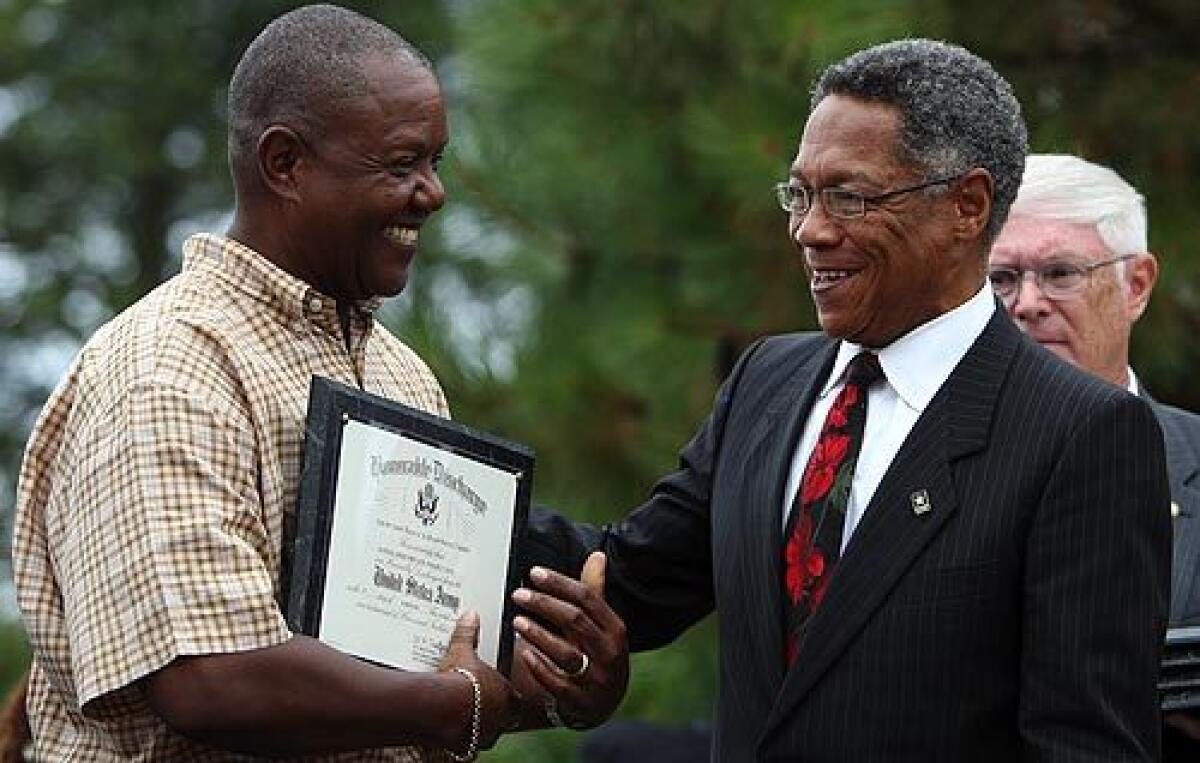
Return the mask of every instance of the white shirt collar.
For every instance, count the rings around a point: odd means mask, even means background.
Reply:
[[[877,352],[888,383],[896,392],[905,405],[918,412],[922,412],[985,327],[996,309],[994,293],[986,281],[973,297],[961,305],[919,326]],[[849,362],[866,348],[850,342],[842,341],[831,373],[820,394],[824,396],[841,384]]]
[[[1131,367],[1127,365],[1127,390],[1132,394],[1136,396],[1140,396],[1140,386],[1136,375]]]

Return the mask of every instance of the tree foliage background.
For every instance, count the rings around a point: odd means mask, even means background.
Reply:
[[[534,445],[539,457],[535,498],[597,523],[618,517],[639,501],[704,415],[722,372],[748,340],[763,333],[814,327],[811,304],[768,188],[783,177],[803,126],[809,86],[822,66],[858,47],[898,36],[928,36],[960,42],[992,61],[1012,81],[1027,113],[1035,150],[1075,152],[1118,169],[1149,198],[1152,246],[1163,264],[1162,280],[1134,338],[1138,373],[1160,399],[1200,410],[1200,393],[1190,376],[1200,365],[1200,263],[1194,209],[1200,158],[1200,57],[1194,45],[1200,25],[1191,0],[956,0],[700,0],[648,3],[619,0],[381,0],[345,3],[390,24],[435,58],[451,110],[452,142],[444,173],[450,201],[424,244],[412,286],[382,316],[430,362],[446,386],[456,418]],[[190,231],[222,228],[232,204],[224,153],[224,88],[239,53],[264,23],[295,4],[277,1],[0,0],[0,525],[5,553],[20,452],[37,412],[74,350],[96,327],[178,268],[179,243]],[[621,713],[671,722],[709,715],[716,681],[711,627],[703,625],[671,649],[635,659],[635,681]],[[576,739],[561,733],[517,736],[493,753],[496,760],[562,760]],[[25,657],[8,592],[9,618],[0,634],[0,686],[16,676]]]

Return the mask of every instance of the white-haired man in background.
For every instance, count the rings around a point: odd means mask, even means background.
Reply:
[[[1130,329],[1146,309],[1158,274],[1158,263],[1148,248],[1146,207],[1142,195],[1112,170],[1070,155],[1031,155],[1008,219],[992,248],[989,271],[992,285],[1016,323],[1036,341],[1073,364],[1149,400],[1165,435],[1175,532],[1169,627],[1200,626],[1200,452],[1200,416],[1151,400],[1129,364]],[[1167,714],[1164,742],[1164,760],[1196,760],[1200,747],[1200,715]]]

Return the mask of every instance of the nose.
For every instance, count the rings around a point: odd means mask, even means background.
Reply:
[[[431,168],[421,173],[417,185],[413,193],[413,201],[428,213],[436,212],[444,205],[446,196],[444,188],[436,168]]]
[[[1035,271],[1021,272],[1016,291],[1009,301],[1009,311],[1012,316],[1022,322],[1028,323],[1047,316],[1051,310],[1050,301],[1037,284]]]
[[[820,248],[832,246],[839,242],[842,234],[842,227],[826,213],[823,203],[816,199],[804,216],[790,215],[789,224],[792,239],[795,244],[802,248]]]

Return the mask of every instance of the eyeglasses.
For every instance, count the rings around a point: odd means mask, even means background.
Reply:
[[[868,204],[875,204],[893,197],[958,180],[965,172],[952,175],[940,177],[918,184],[897,189],[874,195],[867,195],[838,187],[823,188],[818,191],[807,187],[786,182],[777,183],[774,187],[778,202],[783,210],[796,217],[803,217],[811,210],[816,196],[820,196],[820,200],[828,215],[842,219],[856,219],[865,215]]]
[[[1014,302],[1021,289],[1026,274],[1033,274],[1037,286],[1048,299],[1056,301],[1070,299],[1080,294],[1087,284],[1093,271],[1097,269],[1133,258],[1136,254],[1128,254],[1088,265],[1080,265],[1068,262],[1051,262],[1035,268],[1026,269],[1007,266],[989,266],[988,277],[994,291],[1006,304]]]

